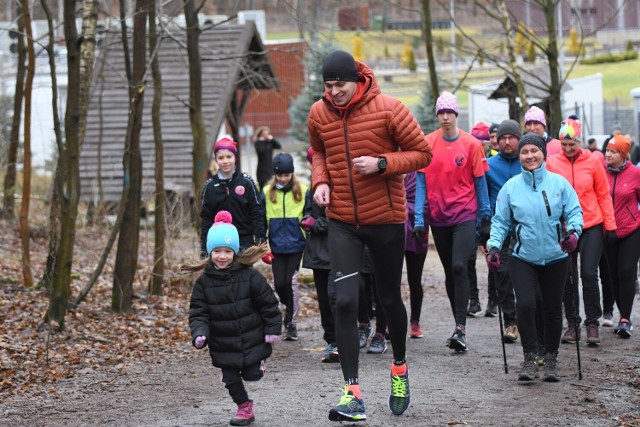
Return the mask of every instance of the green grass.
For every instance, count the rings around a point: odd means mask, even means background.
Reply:
[[[606,101],[613,101],[617,98],[626,104],[625,99],[631,103],[630,90],[636,87],[640,86],[640,79],[637,72],[640,68],[640,58],[636,60],[605,64],[589,65],[577,65],[569,77],[570,78],[582,77],[598,73],[603,73],[603,96]]]
[[[399,60],[402,54],[403,45],[406,40],[412,42],[420,39],[420,31],[416,30],[401,31],[395,30],[383,33],[379,31],[337,31],[333,33],[324,33],[326,37],[331,37],[336,45],[349,52],[353,51],[353,40],[357,33],[362,38],[365,57],[370,60],[380,60],[385,58],[384,50],[386,45],[390,58]],[[637,71],[640,67],[640,59],[635,60],[608,64],[586,65],[577,64],[568,78],[581,77],[598,73],[603,73],[603,96],[605,101],[612,102],[617,98],[622,105],[631,104],[630,90],[640,85]],[[389,92],[407,105],[412,106],[418,103],[420,97],[419,93],[405,94],[411,91],[417,92],[421,89],[427,76],[423,74],[414,74],[406,76],[394,76],[392,84],[379,80],[382,89]],[[504,72],[494,68],[489,69],[476,65],[467,77],[466,84],[474,84],[483,83],[500,79],[504,77]],[[300,37],[298,32],[269,33],[269,39],[274,40]],[[433,34],[434,40],[441,37],[447,44],[450,36],[449,30],[435,30]],[[468,103],[468,92],[459,90],[457,94],[459,104],[465,107]],[[418,57],[424,57],[424,47],[421,42],[419,47],[415,51]],[[466,33],[473,36],[482,37],[477,30],[465,29]],[[465,72],[464,67],[458,66],[458,79]],[[441,76],[446,80],[451,80],[451,75],[447,73]],[[404,92],[395,96],[394,91]],[[588,40],[592,45],[595,41]]]

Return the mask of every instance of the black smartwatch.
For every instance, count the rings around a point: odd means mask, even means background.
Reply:
[[[378,160],[378,173],[381,174],[386,170],[387,166],[387,160],[383,157],[379,157]]]

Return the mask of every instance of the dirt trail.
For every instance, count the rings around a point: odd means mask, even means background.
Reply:
[[[453,320],[444,290],[443,273],[434,250],[430,252],[424,272],[425,299],[422,317],[424,338],[409,340],[408,347],[412,403],[406,413],[399,417],[391,415],[386,405],[390,384],[388,376],[391,354],[371,355],[361,351],[360,378],[370,426],[434,426],[457,425],[488,426],[597,426],[640,425],[640,347],[638,334],[627,341],[620,339],[607,328],[602,328],[602,346],[598,348],[581,347],[584,380],[578,381],[575,345],[561,345],[559,360],[561,379],[559,383],[534,382],[527,385],[517,384],[517,374],[522,357],[521,343],[507,345],[509,374],[504,373],[497,318],[468,319],[469,352],[461,354],[449,350],[444,343],[453,330]],[[185,342],[183,354],[169,358],[159,357],[147,363],[108,368],[82,376],[43,386],[43,393],[36,396],[14,397],[0,403],[0,426],[224,426],[235,413],[235,408],[220,380],[220,372],[212,368],[207,351],[196,351]],[[299,327],[300,342],[280,342],[269,361],[267,374],[263,380],[246,386],[255,403],[256,419],[254,426],[340,425],[327,420],[327,412],[340,398],[341,374],[339,364],[320,364],[320,352],[324,346],[318,317],[301,320]],[[481,258],[477,263],[482,305],[486,304],[486,266]],[[633,322],[640,325],[636,300]]]

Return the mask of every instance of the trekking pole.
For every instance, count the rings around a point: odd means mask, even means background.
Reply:
[[[508,367],[506,355],[506,351],[504,339],[504,330],[502,314],[501,306],[500,289],[497,272],[490,272],[493,276],[494,281],[496,284],[496,291],[498,298],[498,314],[501,340],[503,356],[505,374],[508,374]],[[492,255],[492,260],[494,260],[493,257]]]
[[[575,280],[574,293],[573,297],[574,301],[574,311],[575,319],[574,324],[576,340],[577,363],[578,365],[578,376],[579,380],[583,380],[583,376],[581,364],[579,337],[579,325],[577,320],[579,317],[579,285],[578,280]],[[574,282],[574,272],[572,266],[572,277],[571,281]]]
[[[579,380],[583,380],[583,375],[582,370],[581,363],[579,339],[579,333],[580,333],[578,321],[579,317],[579,282],[577,279],[577,271],[574,270],[573,253],[569,254],[571,262],[571,266],[570,273],[571,278],[570,281],[573,286],[572,293],[573,293],[572,298],[574,302],[574,331],[576,339],[577,365],[578,363],[578,376]],[[565,234],[564,240],[569,238],[568,234]]]

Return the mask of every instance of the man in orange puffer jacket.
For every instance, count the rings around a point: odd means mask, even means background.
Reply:
[[[329,218],[329,247],[331,267],[334,274],[336,293],[335,320],[337,341],[345,384],[344,395],[337,406],[330,410],[329,419],[335,421],[357,421],[367,419],[358,383],[358,356],[359,350],[357,326],[358,296],[358,278],[364,245],[370,249],[374,265],[374,273],[380,304],[388,319],[393,351],[393,361],[391,369],[392,391],[389,397],[389,407],[394,414],[401,415],[408,406],[410,398],[406,360],[407,314],[400,294],[404,250],[405,192],[402,174],[420,169],[430,164],[431,150],[420,127],[408,108],[399,101],[382,93],[372,70],[343,50],[327,54],[323,61],[324,96],[312,106],[308,119],[309,138],[313,151],[312,186],[316,204],[327,207],[326,213]]]

